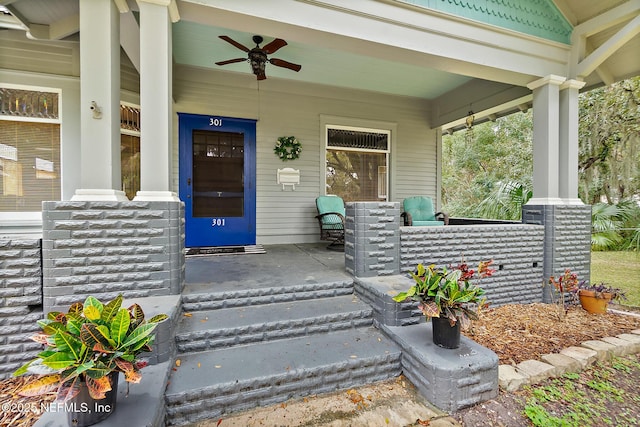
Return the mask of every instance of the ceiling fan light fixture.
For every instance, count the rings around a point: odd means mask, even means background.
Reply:
[[[265,73],[265,67],[267,60],[267,56],[262,50],[256,49],[252,49],[248,54],[249,60],[253,74],[260,75]]]
[[[265,69],[267,61],[274,66],[279,67],[286,68],[296,72],[300,71],[301,66],[281,59],[275,58],[268,59],[268,56],[283,47],[287,45],[287,41],[277,38],[273,40],[261,48],[260,45],[264,40],[262,36],[256,35],[251,39],[257,44],[252,50],[225,35],[221,35],[219,38],[247,53],[247,58],[239,58],[216,62],[216,65],[221,66],[246,61],[250,63],[252,73],[257,76],[257,80],[262,80],[266,79]]]

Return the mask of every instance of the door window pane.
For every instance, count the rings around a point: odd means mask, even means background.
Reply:
[[[244,217],[244,134],[240,133],[193,130],[193,168],[192,172],[193,198],[193,217]]]

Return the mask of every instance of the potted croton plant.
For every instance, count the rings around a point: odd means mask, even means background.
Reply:
[[[619,301],[627,298],[621,289],[610,286],[604,283],[589,284],[585,282],[581,282],[578,286],[576,290],[581,306],[588,312],[597,314],[606,313],[608,306],[611,301]]]
[[[427,319],[431,318],[434,343],[441,347],[453,349],[459,347],[460,337],[460,329],[465,330],[469,327],[471,320],[478,320],[477,309],[485,304],[484,289],[469,282],[474,276],[485,277],[491,276],[495,270],[490,268],[493,261],[485,261],[479,263],[477,272],[469,268],[468,264],[463,262],[449,270],[445,267],[439,269],[432,265],[426,267],[422,264],[418,265],[415,273],[410,273],[415,283],[408,291],[400,293],[392,298],[397,302],[402,302],[408,299],[419,303],[418,307]]]
[[[55,392],[57,396],[53,404],[67,412],[70,426],[89,426],[106,418],[115,408],[117,394],[118,374],[122,371],[127,382],[138,383],[142,379],[140,371],[147,363],[138,357],[144,352],[150,351],[154,338],[153,331],[160,322],[168,318],[167,314],[159,314],[146,321],[142,308],[136,303],[127,308],[121,307],[123,299],[121,295],[106,304],[91,296],[87,297],[85,301],[72,304],[66,313],[50,312],[45,319],[37,321],[43,331],[31,337],[37,342],[44,344],[45,348],[37,357],[14,372],[15,376],[27,373],[40,375],[36,379],[23,387],[18,393],[23,396],[32,396]]]
[[[565,307],[564,295],[567,293],[574,295],[572,303],[576,303],[579,301],[583,309],[590,313],[597,314],[606,313],[608,306],[611,301],[619,301],[626,298],[623,290],[608,285],[602,282],[600,283],[590,284],[584,280],[579,281],[576,273],[572,273],[570,269],[566,269],[564,275],[557,277],[551,276],[549,280],[549,284],[553,285],[559,296],[561,305]]]

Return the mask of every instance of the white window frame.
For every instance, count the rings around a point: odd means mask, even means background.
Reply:
[[[320,119],[321,123],[320,166],[321,175],[320,180],[320,195],[326,195],[326,170],[327,150],[331,149],[345,151],[357,151],[369,153],[385,153],[387,170],[386,179],[386,201],[392,200],[392,195],[393,189],[392,185],[391,174],[394,169],[391,163],[393,159],[392,153],[395,142],[394,140],[397,133],[397,123],[377,121],[365,119],[359,119],[325,115],[321,115]],[[388,142],[386,150],[375,150],[341,147],[330,147],[328,144],[328,129],[354,130],[360,132],[365,132],[384,133],[388,135]]]
[[[11,212],[0,212],[0,233],[4,235],[10,234],[30,236],[36,234],[41,235],[42,217],[42,212],[34,211],[25,211],[23,212],[13,211]],[[60,125],[60,152],[62,156],[62,89],[49,87],[6,83],[2,82],[0,86],[5,88],[32,91],[58,93],[58,119],[31,117],[0,115],[0,120],[20,122],[45,123],[57,124]],[[62,193],[62,175],[57,179],[61,180],[60,185]],[[33,231],[37,228],[40,228],[37,232]]]

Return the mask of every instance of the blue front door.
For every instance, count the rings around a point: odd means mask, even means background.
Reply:
[[[179,142],[180,158],[179,163],[180,177],[179,190],[180,198],[185,204],[186,247],[251,245],[256,243],[255,231],[256,207],[255,174],[256,164],[255,150],[256,142],[256,122],[253,120],[179,113]]]

